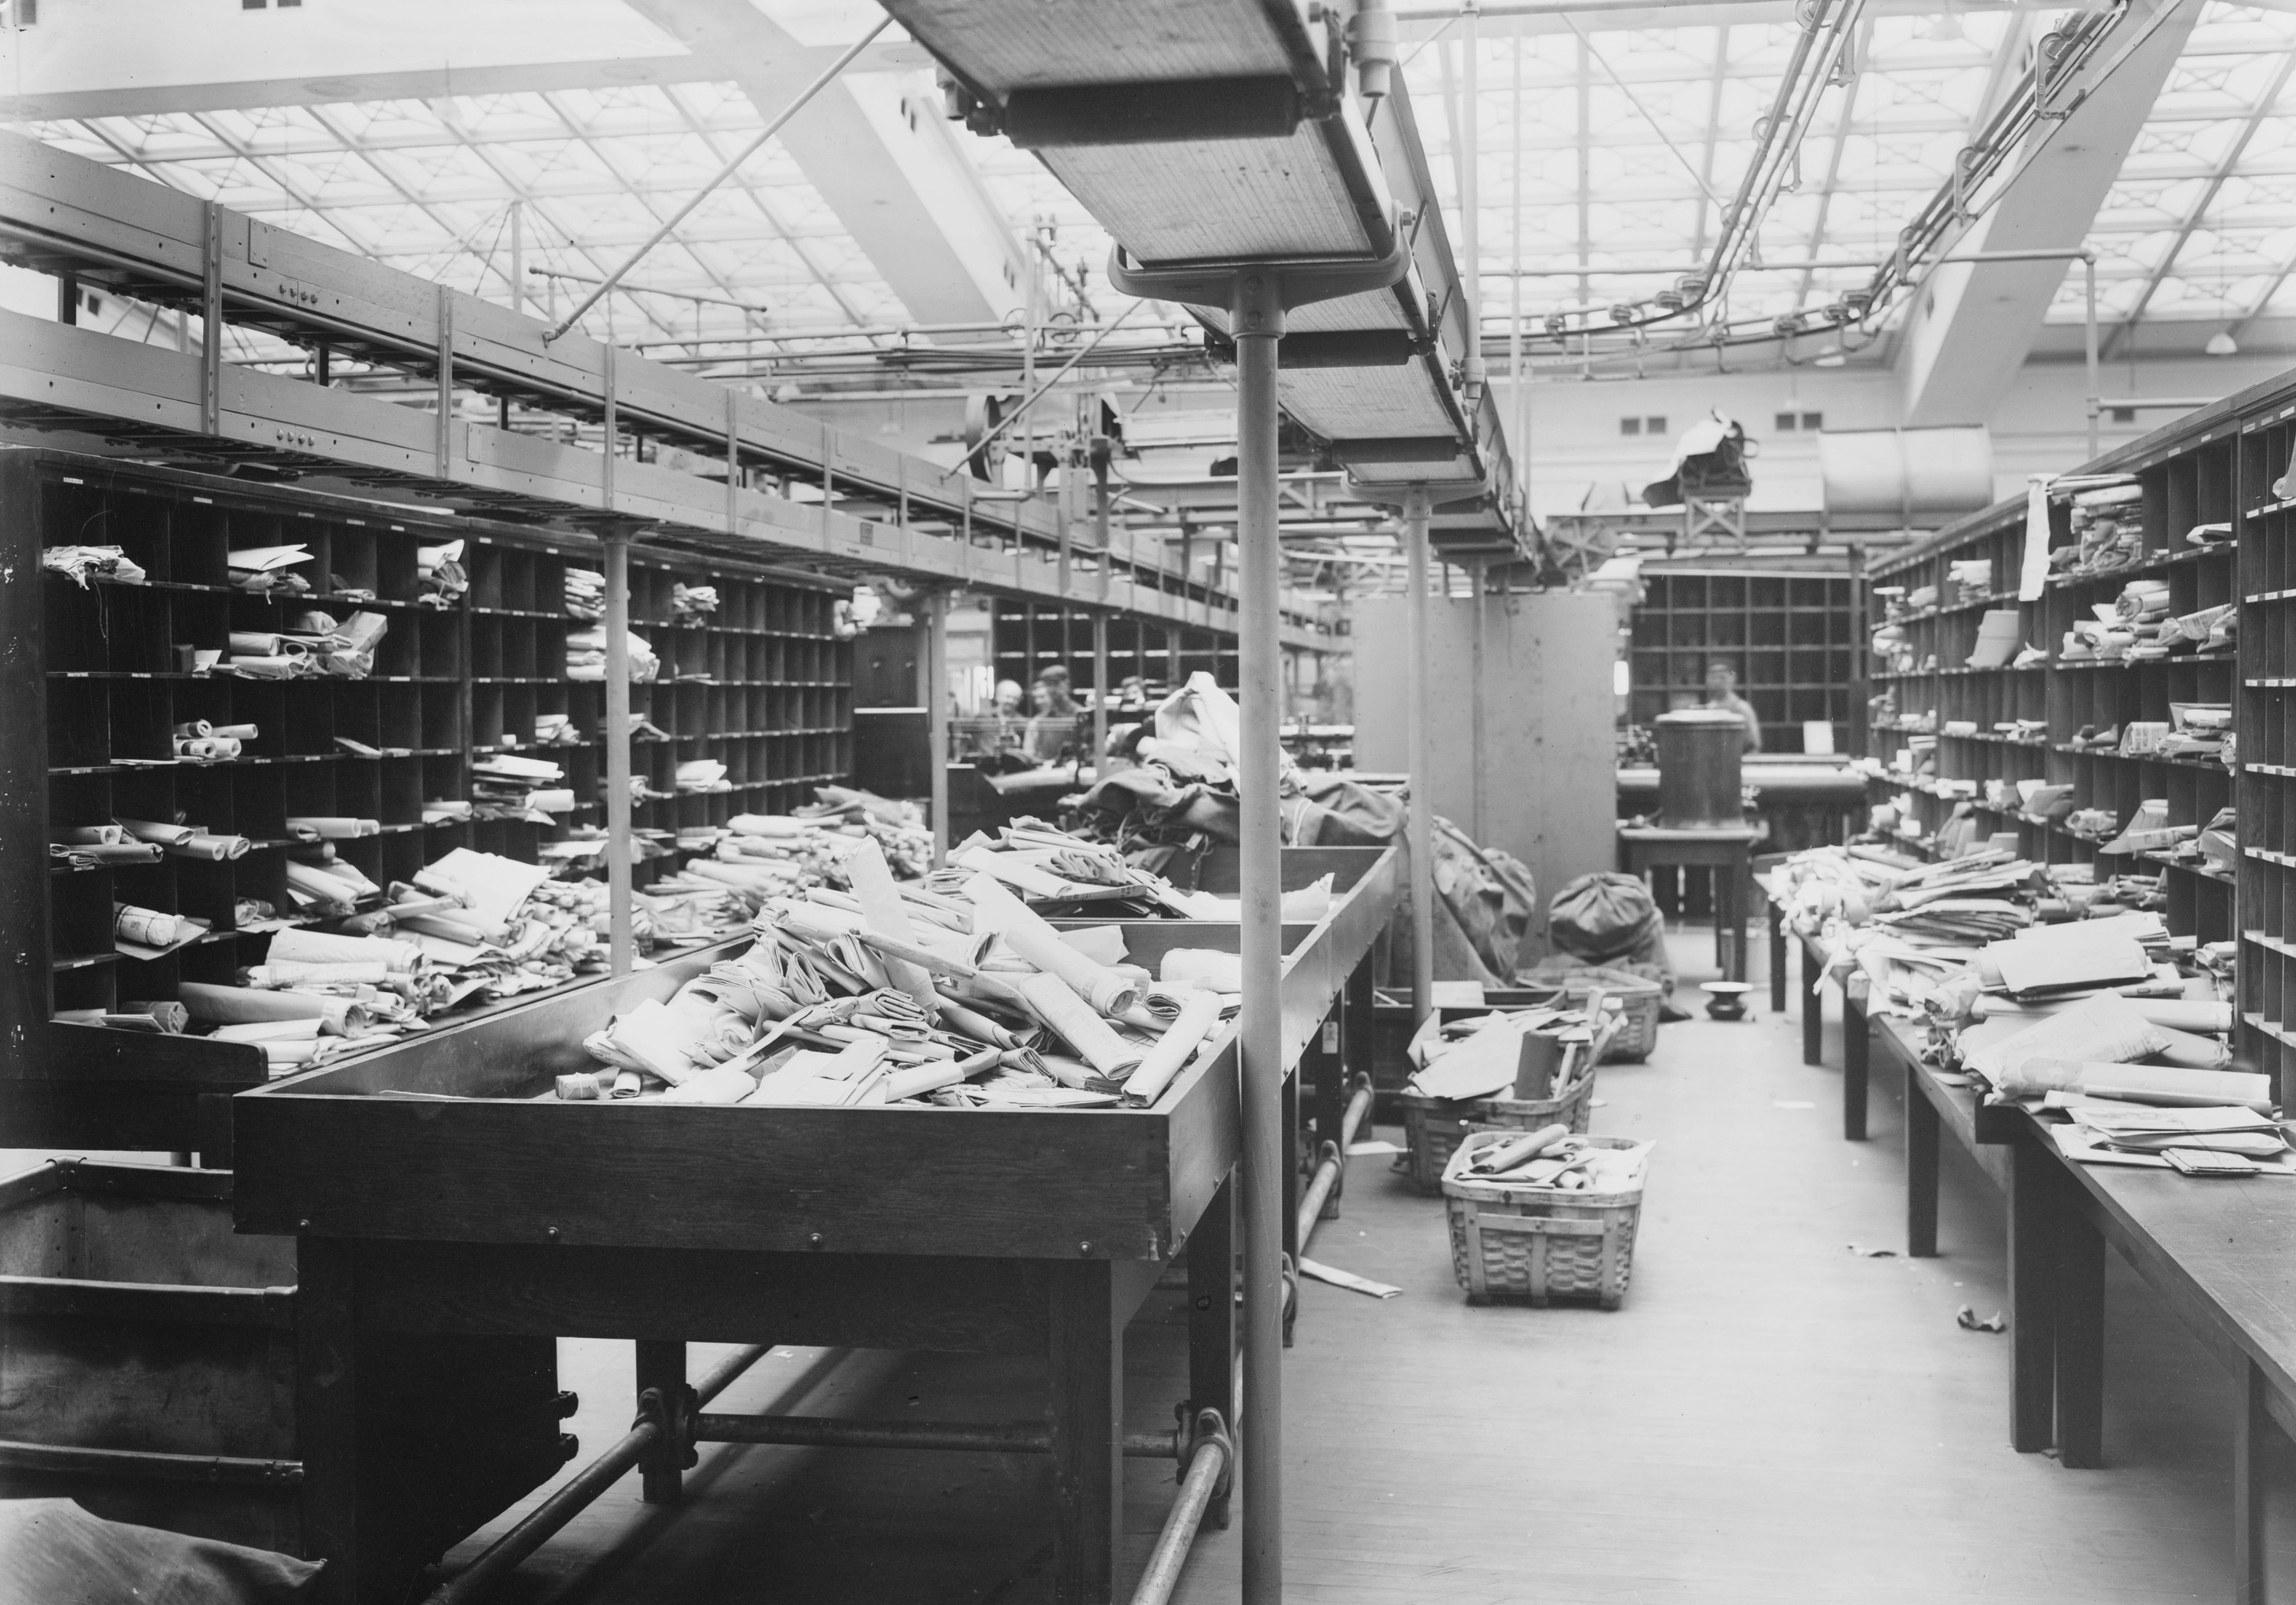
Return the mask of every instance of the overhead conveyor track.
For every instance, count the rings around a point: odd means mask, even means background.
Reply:
[[[426,410],[222,361],[219,340],[181,352],[12,314],[0,314],[0,415],[20,426],[92,435],[177,457],[259,463],[279,472],[343,478],[408,495],[544,523],[647,528],[647,544],[738,545],[746,554],[855,575],[887,572],[1103,609],[1226,634],[1237,628],[1234,600],[1168,564],[1161,545],[1111,530],[1104,551],[1088,526],[798,412],[573,333],[545,342],[546,323],[20,136],[0,135],[0,237],[7,260],[201,317],[206,325],[257,330],[330,357],[384,364],[427,378],[447,405]],[[709,462],[715,479],[456,414],[454,397],[475,391],[531,411],[686,448]],[[1324,651],[1333,643],[1306,605],[1286,607],[1285,645]],[[738,482],[762,474],[779,483],[778,495]]]

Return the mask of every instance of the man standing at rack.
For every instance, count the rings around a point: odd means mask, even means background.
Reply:
[[[1748,753],[1759,753],[1762,748],[1759,717],[1751,704],[1736,692],[1737,677],[1734,669],[1725,661],[1718,659],[1710,661],[1705,681],[1705,705],[1734,713],[1745,726],[1742,750]]]

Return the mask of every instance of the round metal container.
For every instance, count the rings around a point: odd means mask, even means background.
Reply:
[[[1745,725],[1737,715],[1723,708],[1699,708],[1662,714],[1655,721],[1660,774],[1660,825],[1678,829],[1738,827],[1744,822],[1741,801],[1742,750]]]

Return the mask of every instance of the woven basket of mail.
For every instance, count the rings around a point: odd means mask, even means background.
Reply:
[[[1573,1134],[1554,1125],[1538,1132],[1483,1131],[1469,1133],[1455,1151],[1442,1178],[1455,1273],[1472,1304],[1521,1302],[1543,1306],[1556,1299],[1594,1301],[1605,1310],[1620,1308],[1628,1285],[1650,1142]]]
[[[1551,1096],[1531,1100],[1494,1096],[1461,1101],[1431,1097],[1406,1090],[1396,1095],[1403,1112],[1409,1175],[1421,1196],[1440,1196],[1448,1163],[1466,1135],[1474,1131],[1496,1129],[1521,1134],[1559,1123],[1581,1134],[1589,1129],[1595,1080],[1595,1066],[1587,1063],[1564,1077]]]

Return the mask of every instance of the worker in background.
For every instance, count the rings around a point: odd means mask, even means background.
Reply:
[[[1056,664],[1040,672],[1031,690],[1034,715],[1028,725],[1027,748],[1029,756],[1038,763],[1057,763],[1075,744],[1078,708],[1073,698],[1068,669]]]
[[[1734,669],[1724,661],[1710,662],[1705,682],[1705,705],[1733,712],[1742,721],[1745,731],[1742,750],[1748,753],[1759,753],[1762,746],[1759,717],[1752,705],[1736,692],[1737,677]]]

